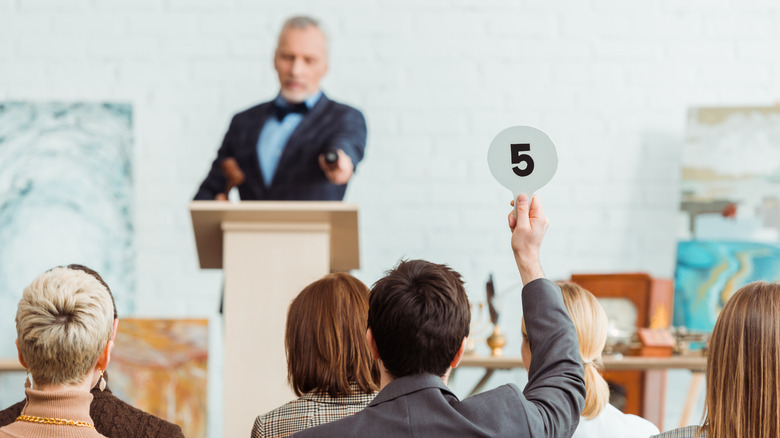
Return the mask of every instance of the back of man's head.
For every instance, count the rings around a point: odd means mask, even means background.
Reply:
[[[368,325],[371,330],[385,369],[395,378],[414,374],[427,373],[444,376],[463,341],[469,332],[470,314],[469,304],[460,274],[446,266],[432,263],[422,260],[411,260],[402,262],[374,285],[369,296],[369,306]]]

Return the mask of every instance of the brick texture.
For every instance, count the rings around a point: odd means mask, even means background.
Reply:
[[[518,282],[505,225],[511,194],[492,180],[486,165],[486,150],[495,133],[512,124],[530,124],[545,130],[557,144],[560,159],[559,174],[540,193],[551,221],[549,245],[543,250],[544,269],[552,279],[566,278],[573,272],[644,271],[667,278],[673,274],[677,214],[679,159],[688,105],[766,105],[780,99],[780,3],[773,0],[662,1],[643,4],[613,0],[546,2],[498,0],[317,0],[262,2],[244,0],[90,1],[2,0],[0,10],[0,100],[95,100],[132,102],[135,114],[135,218],[137,241],[137,312],[145,316],[213,315],[220,299],[221,273],[199,271],[187,205],[207,171],[233,113],[274,96],[277,90],[271,59],[279,26],[286,16],[305,11],[323,19],[331,42],[331,70],[323,89],[332,97],[361,108],[369,126],[369,147],[345,200],[361,205],[361,269],[355,273],[369,285],[401,258],[425,258],[450,264],[463,274],[474,300],[483,299],[486,276],[493,271],[500,292]],[[507,327],[510,354],[520,349],[517,327]]]

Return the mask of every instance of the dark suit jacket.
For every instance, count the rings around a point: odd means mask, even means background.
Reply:
[[[515,384],[504,385],[460,401],[436,375],[412,375],[396,379],[384,387],[364,410],[346,418],[297,433],[294,437],[405,437],[536,437],[570,437],[576,429],[584,403],[585,391],[582,362],[578,349],[578,341],[574,326],[564,306],[560,290],[557,285],[545,279],[539,279],[527,284],[523,290],[524,316],[533,356],[527,385],[522,393]]]
[[[265,186],[258,160],[257,145],[261,130],[269,117],[273,117],[273,102],[263,103],[235,115],[209,172],[195,196],[195,200],[213,200],[216,194],[225,191],[226,181],[221,169],[221,162],[228,157],[234,157],[246,176],[246,181],[239,188],[241,200],[342,200],[346,190],[346,185],[337,186],[329,182],[319,166],[318,157],[328,146],[342,149],[352,160],[355,166],[363,158],[367,135],[364,117],[358,110],[331,100],[323,94],[312,109],[305,115],[287,142],[270,186]]]
[[[136,408],[124,402],[112,394],[108,387],[102,392],[94,387],[91,392],[93,396],[93,400],[90,406],[90,416],[94,422],[96,429],[99,433],[108,437],[137,438],[184,438],[183,432],[178,425],[168,422]],[[11,424],[21,413],[26,401],[22,401],[0,411],[0,427]]]

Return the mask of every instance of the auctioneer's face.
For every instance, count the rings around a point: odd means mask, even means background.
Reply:
[[[274,59],[274,66],[278,74],[282,97],[290,103],[297,103],[302,102],[317,91],[320,87],[320,82],[328,70],[326,38],[322,31],[313,25],[303,28],[290,27],[282,31],[280,36]]]

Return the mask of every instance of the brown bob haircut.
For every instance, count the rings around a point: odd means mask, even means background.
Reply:
[[[328,394],[332,397],[353,395],[351,384],[356,384],[362,393],[370,394],[378,389],[379,376],[378,369],[372,358],[366,339],[369,290],[366,285],[351,275],[343,273],[334,273],[312,283],[302,290],[290,305],[286,324],[285,345],[287,357],[289,383],[297,396],[314,391]]]

